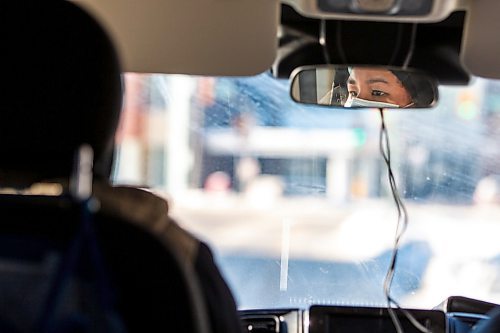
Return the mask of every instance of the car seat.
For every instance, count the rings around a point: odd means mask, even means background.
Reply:
[[[167,218],[168,205],[150,193],[130,188],[114,188],[106,184],[111,168],[115,132],[121,107],[122,85],[119,61],[109,37],[92,17],[70,1],[56,0],[41,1],[13,0],[0,3],[0,33],[2,45],[0,57],[3,67],[0,88],[0,332],[78,331],[107,332],[115,331],[142,332],[191,332],[210,333],[210,320],[200,280],[195,271],[195,255],[200,243]],[[94,182],[94,190],[83,196],[70,185],[82,180],[82,162],[91,155],[94,166],[87,188]]]

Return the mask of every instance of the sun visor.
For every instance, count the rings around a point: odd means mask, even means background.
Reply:
[[[119,50],[125,71],[145,73],[168,73],[219,76],[239,76],[254,75],[265,71],[271,67],[277,52],[277,30],[280,6],[278,0],[75,0],[74,2],[86,9],[98,19],[109,31]]]
[[[467,19],[465,26],[461,57],[464,65],[472,74],[477,76],[496,79],[500,79],[500,45],[498,36],[500,29],[500,21],[499,17],[500,9],[500,1],[496,0],[478,0],[476,1],[470,1],[468,10]]]

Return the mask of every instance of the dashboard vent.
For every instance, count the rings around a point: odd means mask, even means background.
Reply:
[[[241,317],[242,324],[244,333],[280,333],[280,320],[278,316],[272,315],[247,315]]]

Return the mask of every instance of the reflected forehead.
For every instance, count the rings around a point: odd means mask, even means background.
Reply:
[[[368,84],[379,83],[385,84],[389,84],[389,82],[386,78],[380,77],[367,77],[369,78],[365,78],[364,82]],[[357,82],[355,78],[351,77],[349,77],[348,82],[348,84],[357,84]],[[362,79],[361,81],[363,81]]]
[[[384,78],[381,77],[377,78],[371,78],[366,80],[367,83],[382,83],[386,84],[390,83]]]
[[[367,83],[387,83],[392,82],[397,80],[396,76],[388,70],[370,69],[358,69],[360,68],[351,70],[350,76],[348,80],[348,83],[354,84],[358,81],[363,81]]]

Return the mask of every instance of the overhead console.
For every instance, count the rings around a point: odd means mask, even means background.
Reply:
[[[391,22],[437,22],[443,20],[454,11],[462,8],[462,1],[454,0],[421,0],[417,1],[413,0],[283,0],[292,6],[304,16],[328,19],[355,20],[367,20]]]
[[[409,23],[387,22],[330,20],[322,21],[317,18],[305,17],[290,6],[284,6],[282,12],[280,44],[277,57],[273,66],[273,73],[276,77],[288,78],[294,69],[301,66],[322,64],[377,65],[402,66],[411,52],[408,65],[413,68],[428,72],[437,78],[440,84],[453,85],[464,85],[468,84],[470,77],[468,72],[460,62],[460,52],[465,15],[464,11],[455,12],[445,20],[441,22],[415,25]]]
[[[439,1],[429,0],[413,1],[415,0],[385,0],[381,1],[369,0],[358,0],[354,1],[342,0],[317,0],[316,3],[318,9],[324,13],[339,13],[344,14],[367,15],[371,16],[384,14],[393,17],[425,17],[431,14],[435,3],[439,3]]]
[[[366,0],[281,0],[301,16],[319,22],[323,21],[325,27],[323,37],[319,31],[317,37],[307,32],[308,36],[316,39],[318,43],[302,42],[301,49],[295,51],[308,54],[294,54],[294,59],[307,59],[307,63],[300,65],[308,65],[316,58],[316,63],[388,65],[399,65],[392,63],[388,63],[386,58],[379,56],[380,51],[406,52],[404,42],[408,42],[408,26],[418,24],[417,42],[415,46],[416,51],[411,66],[423,70],[427,70],[436,76],[442,84],[454,84],[463,85],[467,84],[466,74],[493,79],[500,79],[500,44],[497,37],[500,26],[498,15],[500,8],[500,1],[496,0]],[[360,61],[347,58],[343,63],[326,58],[321,46],[326,46],[331,50],[332,44],[336,51],[350,50],[367,58]],[[351,33],[349,25],[354,26],[364,37],[361,44]],[[290,50],[286,52],[280,51],[278,60],[274,67],[286,67],[282,54],[290,55]],[[387,34],[377,34],[385,22],[387,27],[399,25]],[[367,41],[380,43],[378,48],[368,47],[361,51]],[[284,12],[282,23],[287,28],[287,13]],[[283,72],[278,72],[277,77],[284,77]],[[329,43],[328,39],[336,39],[334,44]],[[395,35],[406,36],[401,39]],[[358,44],[349,45],[350,41]],[[388,41],[395,42],[389,46]],[[335,54],[330,57],[335,58]]]

